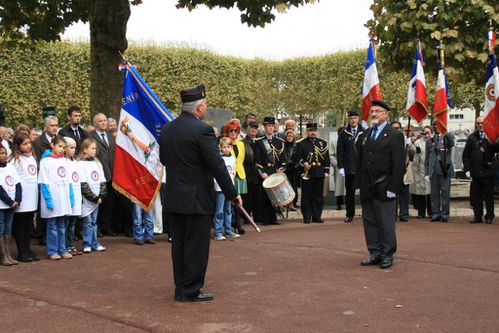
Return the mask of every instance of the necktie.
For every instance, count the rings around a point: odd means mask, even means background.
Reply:
[[[108,144],[107,140],[106,135],[105,133],[101,133],[102,139],[106,146],[108,146]]]
[[[354,137],[356,134],[356,129],[352,129],[352,133]]]
[[[372,133],[371,139],[373,140],[376,140],[377,130],[378,132],[378,128],[376,125],[374,128],[373,126]]]
[[[77,129],[75,131],[74,129],[74,134],[76,141],[79,141],[80,137],[79,139],[79,133]]]

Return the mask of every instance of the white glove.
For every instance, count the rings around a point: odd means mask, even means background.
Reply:
[[[470,171],[466,171],[465,174],[467,178],[470,178]]]
[[[428,175],[427,174],[424,178],[426,182],[427,180],[427,183],[430,179]]]
[[[363,119],[360,123],[361,127],[365,130],[369,128],[367,127],[369,127],[367,122],[364,120]]]
[[[345,177],[345,172],[344,168],[340,168],[342,169],[339,169],[339,174],[343,177]]]
[[[411,138],[407,138],[406,136],[405,140],[405,144],[408,146],[412,144]]]
[[[397,197],[396,196],[396,194],[390,191],[387,191],[386,194],[389,199]]]

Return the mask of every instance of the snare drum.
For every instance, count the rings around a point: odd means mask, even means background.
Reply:
[[[295,197],[295,193],[285,174],[283,173],[276,173],[271,175],[263,181],[263,186],[271,202],[275,206],[285,206],[289,204],[293,201]]]

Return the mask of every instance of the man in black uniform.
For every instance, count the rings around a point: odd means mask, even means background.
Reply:
[[[284,149],[284,141],[280,138],[274,136],[275,121],[275,117],[265,117],[263,122],[265,134],[264,136],[255,140],[255,160],[258,172],[261,180],[262,186],[260,186],[260,204],[263,223],[265,225],[276,225],[280,223],[277,220],[275,208],[272,205],[263,187],[263,181],[271,175],[277,172],[284,172],[284,160],[282,156]]]
[[[362,266],[380,265],[381,268],[390,268],[393,263],[393,256],[396,251],[396,243],[395,222],[397,217],[396,210],[396,194],[400,191],[403,181],[403,177],[405,170],[404,136],[401,131],[393,129],[388,122],[389,105],[381,101],[373,101],[371,111],[372,126],[362,139],[359,152],[360,156],[360,192],[364,229],[367,246],[370,254],[369,258],[361,262]]]
[[[260,213],[258,195],[259,193],[260,177],[255,164],[255,141],[258,131],[259,126],[257,122],[253,121],[247,124],[246,130],[247,134],[243,141],[245,148],[245,155],[243,164],[245,172],[248,189],[247,193],[242,195],[244,206],[249,215],[252,215],[255,221],[263,221]]]
[[[321,138],[317,137],[317,123],[306,123],[307,137],[298,141],[294,158],[297,164],[305,170],[302,179],[301,210],[304,223],[310,223],[310,221],[317,223],[324,223],[321,218],[323,206],[323,200],[324,178],[329,175],[330,163],[329,151],[327,141]]]
[[[160,138],[160,160],[166,166],[167,177],[164,209],[166,209],[172,243],[172,255],[175,290],[175,300],[180,302],[195,301],[208,301],[213,299],[213,295],[202,292],[208,262],[210,235],[214,211],[215,194],[214,187],[214,176],[220,186],[226,198],[233,201],[237,204],[242,204],[241,198],[237,193],[218,150],[213,128],[201,121],[205,117],[206,107],[205,87],[201,85],[193,89],[181,91],[182,107],[182,112],[177,119],[163,126]]]
[[[472,180],[470,190],[470,199],[474,214],[474,219],[469,223],[482,223],[483,213],[483,201],[485,201],[486,210],[485,221],[487,224],[491,224],[495,216],[494,211],[494,186],[496,174],[498,166],[494,156],[497,147],[491,145],[485,137],[483,125],[484,121],[483,117],[476,118],[476,131],[468,137],[463,153],[462,158],[464,167],[467,177],[471,176]]]
[[[350,111],[348,114],[348,126],[338,135],[337,152],[338,173],[345,178],[345,182],[346,194],[345,198],[346,210],[346,216],[344,222],[348,223],[352,222],[355,215],[355,178],[358,173],[357,169],[359,156],[358,151],[359,139],[365,131],[359,124],[359,113],[356,111]]]

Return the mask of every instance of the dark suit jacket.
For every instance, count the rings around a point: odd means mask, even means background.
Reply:
[[[464,171],[470,171],[471,177],[475,178],[480,177],[495,177],[498,169],[498,165],[494,156],[497,151],[498,146],[490,144],[486,138],[481,141],[479,133],[480,132],[476,131],[468,137],[462,156]]]
[[[426,149],[425,170],[425,174],[432,178],[433,174],[440,175],[444,175],[442,168],[442,165],[447,168],[447,177],[452,177],[454,174],[454,169],[452,163],[452,149],[455,145],[454,141],[454,137],[452,133],[446,133],[443,138],[436,139],[436,136],[434,136],[430,139],[426,141]],[[435,149],[436,146],[437,152]]]
[[[336,151],[337,165],[338,169],[344,168],[346,175],[353,174],[357,174],[357,167],[359,163],[359,157],[358,148],[361,142],[360,138],[365,131],[359,124],[355,137],[351,132],[350,126],[348,126],[339,134],[337,144],[337,153]]]
[[[269,175],[275,173],[277,169],[285,166],[285,162],[283,154],[284,150],[284,140],[278,137],[272,137],[271,142],[272,147],[274,147],[276,152],[276,156],[275,161],[272,161],[270,156],[268,155],[266,147],[264,142],[267,140],[265,136],[256,139],[254,147],[255,161],[257,165],[257,170],[262,173],[266,173]]]
[[[50,143],[47,139],[44,131],[32,144],[32,148],[35,155],[35,157],[38,163],[39,163],[40,160],[42,155],[47,149],[51,149],[51,147]]]
[[[227,200],[233,200],[237,195],[236,190],[228,173],[218,148],[213,128],[198,119],[195,115],[183,112],[173,121],[163,126],[160,137],[160,160],[166,168],[167,175],[165,201],[163,208],[169,212],[190,215],[194,214],[213,215],[215,199],[214,182],[214,177],[220,186]]]
[[[78,154],[80,149],[81,144],[87,137],[88,139],[88,134],[84,129],[79,126],[78,125],[78,130],[80,139],[76,138],[70,124],[69,123],[63,127],[59,132],[59,135],[66,137],[70,137],[76,141],[76,154]]]
[[[372,128],[367,131],[361,138],[359,166],[360,174],[360,195],[362,200],[376,199],[381,200],[387,200],[386,192],[389,191],[396,194],[399,193],[403,183],[403,178],[405,171],[405,166],[404,135],[401,131],[392,129],[388,123],[381,132],[376,140],[371,140],[371,134]]]
[[[97,144],[97,157],[101,163],[103,167],[105,177],[107,182],[111,182],[112,178],[114,162],[115,142],[114,137],[107,132],[107,137],[109,144],[109,146],[105,143],[100,135],[95,131],[90,134],[89,138],[96,140]]]

